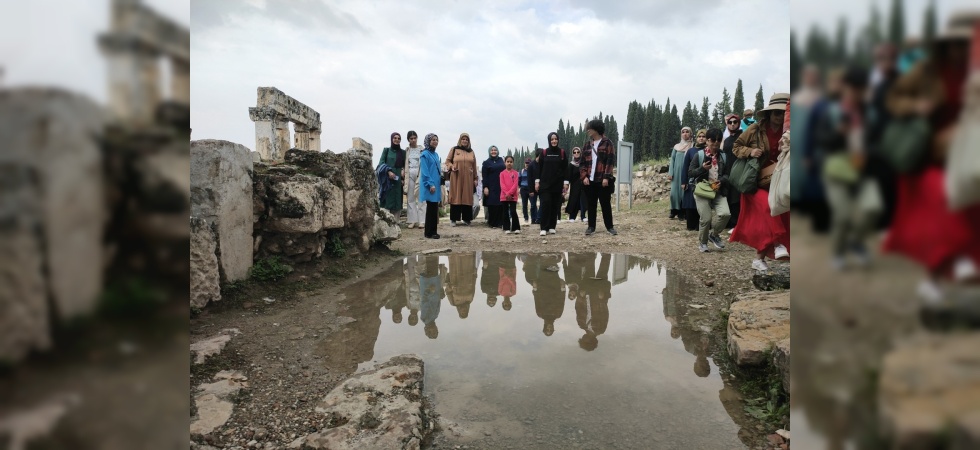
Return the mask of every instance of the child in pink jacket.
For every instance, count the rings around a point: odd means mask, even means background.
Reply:
[[[517,213],[516,208],[519,197],[519,173],[513,169],[514,158],[508,155],[505,159],[505,170],[501,172],[499,176],[500,184],[500,200],[503,205],[505,213],[503,228],[506,234],[520,234],[520,224]]]

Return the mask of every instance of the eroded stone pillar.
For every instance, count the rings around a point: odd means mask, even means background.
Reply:
[[[294,125],[295,141],[295,148],[303,150],[310,150],[310,132],[308,127],[304,125],[298,123]]]
[[[255,151],[259,153],[261,160],[266,161],[280,161],[288,145],[288,123],[271,108],[249,108],[250,119],[255,123],[256,140]],[[286,139],[285,146],[280,140],[280,130],[285,126],[286,134]]]
[[[321,151],[321,133],[320,129],[310,130],[310,150],[317,151],[317,152]]]
[[[275,150],[277,150],[270,155],[270,159],[276,161],[283,161],[285,151],[291,148],[291,143],[289,125],[289,120],[279,116],[275,121],[275,127],[277,143]]]
[[[129,123],[138,124],[148,124],[154,121],[155,109],[160,100],[159,56],[155,51],[143,47],[137,42],[127,37],[106,36],[101,39],[102,49],[106,56],[109,68],[108,78],[109,84],[109,107],[114,117]]]
[[[189,61],[171,58],[171,90],[172,100],[186,105],[190,104],[190,82]]]

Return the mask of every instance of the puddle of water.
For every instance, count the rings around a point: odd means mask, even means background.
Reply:
[[[735,390],[725,385],[708,353],[709,330],[677,326],[689,303],[671,272],[646,259],[633,256],[589,253],[519,255],[510,253],[464,252],[447,255],[409,256],[375,278],[355,285],[344,295],[357,320],[342,336],[320,344],[318,351],[324,357],[341,358],[363,370],[400,353],[416,353],[425,360],[425,388],[446,428],[436,443],[467,444],[497,448],[745,448],[731,414],[741,414],[741,402]]]

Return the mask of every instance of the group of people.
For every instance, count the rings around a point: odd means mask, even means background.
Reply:
[[[417,132],[408,131],[409,147],[401,149],[401,134],[391,133],[390,146],[383,150],[377,169],[381,207],[398,216],[403,208],[403,192],[407,194],[407,220],[409,229],[422,228],[426,238],[439,239],[438,227],[440,203],[449,203],[450,226],[470,226],[474,215],[474,205],[482,195],[488,226],[502,229],[504,234],[520,234],[521,224],[517,211],[518,198],[522,203],[525,226],[529,220],[527,204],[531,202],[531,218],[540,228],[539,235],[556,234],[564,199],[568,204],[569,223],[579,215],[589,223],[584,235],[591,235],[595,232],[597,207],[601,206],[605,228],[612,235],[619,234],[614,226],[610,199],[615,189],[616,148],[605,134],[605,126],[601,120],[591,120],[587,126],[588,141],[581,147],[573,148],[570,156],[560,144],[557,132],[548,133],[548,148],[536,149],[535,157],[524,161],[524,168],[519,172],[513,168],[515,163],[513,156],[501,157],[497,146],[488,147],[489,156],[479,169],[469,134],[463,132],[443,163],[436,152],[439,142],[438,135],[427,134],[419,147]]]
[[[861,268],[872,263],[866,241],[875,230],[885,231],[881,251],[902,255],[922,265],[928,273],[917,289],[927,308],[942,303],[946,294],[941,283],[949,279],[953,285],[980,281],[980,242],[974,235],[980,221],[980,204],[952,209],[947,181],[948,157],[953,151],[954,138],[966,125],[961,117],[969,100],[980,106],[980,53],[976,46],[980,45],[980,15],[974,12],[953,15],[945,30],[923,49],[903,54],[890,42],[876,47],[871,71],[856,66],[831,70],[824,76],[816,66],[804,69],[803,87],[792,99],[801,114],[795,130],[804,147],[798,174],[794,179],[793,200],[812,216],[815,232],[829,232],[832,249],[830,262],[836,270],[845,270],[853,258]],[[895,157],[900,145],[916,150],[903,160]],[[970,63],[971,44],[974,61]]]
[[[744,110],[742,118],[734,112],[725,116],[725,130],[714,128],[695,131],[686,126],[681,129],[680,142],[673,147],[668,166],[669,178],[671,182],[669,219],[686,221],[688,231],[698,231],[697,249],[701,252],[709,252],[708,242],[717,249],[725,249],[725,242],[740,242],[755,249],[756,255],[752,262],[752,268],[761,271],[769,270],[765,258],[783,260],[789,258],[790,237],[789,212],[772,216],[769,204],[769,188],[765,174],[774,167],[781,153],[789,149],[788,132],[784,125],[784,116],[789,105],[789,94],[777,93],[772,96],[767,107],[757,113],[751,109]],[[730,176],[737,161],[754,159],[760,168],[754,190],[739,193]],[[697,185],[704,182],[713,193],[696,194]]]

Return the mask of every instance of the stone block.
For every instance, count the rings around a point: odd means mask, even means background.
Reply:
[[[400,228],[395,217],[388,210],[380,209],[375,216],[375,223],[372,234],[371,240],[376,243],[379,242],[385,243],[390,242],[400,237]]]
[[[191,215],[213,224],[217,233],[220,274],[222,283],[245,279],[252,264],[253,232],[253,189],[252,180],[253,172],[252,157],[249,149],[242,145],[222,140],[197,140],[191,142]]]
[[[730,307],[727,331],[729,352],[738,365],[757,365],[765,362],[765,352],[781,341],[790,339],[790,291],[740,294]]]
[[[59,318],[69,318],[91,313],[103,288],[103,274],[106,259],[103,240],[108,217],[100,140],[109,116],[103,108],[86,97],[55,89],[26,88],[0,93],[0,136],[4,136],[4,146],[0,156],[0,164],[25,167],[31,172],[37,187],[39,214],[41,225],[48,290]]]
[[[212,301],[217,301],[221,300],[219,267],[217,255],[217,237],[211,225],[203,219],[191,217],[190,222],[191,235],[190,246],[190,304],[192,308],[202,308]]]

